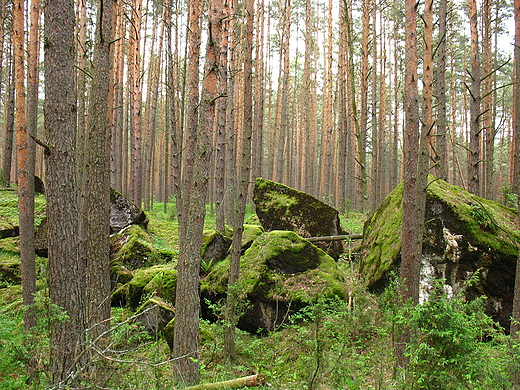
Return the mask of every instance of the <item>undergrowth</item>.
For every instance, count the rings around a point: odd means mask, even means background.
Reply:
[[[276,331],[253,334],[238,330],[236,336],[238,356],[234,365],[228,364],[224,358],[224,322],[200,320],[200,364],[203,383],[216,382],[257,373],[265,377],[266,385],[257,389],[317,390],[338,389],[515,389],[514,374],[520,372],[520,343],[507,335],[485,315],[482,300],[466,301],[462,296],[448,298],[439,287],[429,301],[419,306],[401,308],[398,304],[397,288],[393,284],[378,296],[366,291],[358,276],[356,263],[347,254],[337,262],[345,276],[346,299],[327,299],[319,297],[283,323]],[[125,389],[170,390],[175,388],[170,350],[162,335],[152,336],[134,319],[134,313],[124,308],[112,308],[110,343],[103,351],[91,350],[91,363],[83,371],[83,389],[93,385],[105,389]],[[44,288],[39,291],[39,326],[30,334],[24,334],[20,286],[10,286],[0,290],[0,390],[29,389],[46,389],[48,384],[48,320],[57,316],[63,319],[59,311],[49,305]],[[151,232],[158,248],[175,250],[177,225],[158,207],[149,213]],[[393,352],[394,343],[403,327],[415,330],[406,352],[410,362],[406,372],[397,371]],[[342,223],[354,232],[361,232],[364,216],[350,214],[350,219],[342,216]],[[29,380],[25,363],[37,357],[37,379]],[[215,223],[209,214],[206,227]]]

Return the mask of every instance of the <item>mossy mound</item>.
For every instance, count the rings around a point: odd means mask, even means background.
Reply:
[[[469,299],[481,295],[486,296],[487,312],[503,325],[507,326],[511,312],[514,278],[520,233],[517,228],[515,211],[495,202],[481,198],[469,193],[461,188],[429,176],[429,184],[427,189],[426,224],[423,239],[422,274],[421,279],[422,289],[427,289],[432,278],[445,278],[447,290],[455,293],[463,289]],[[387,196],[379,208],[365,223],[361,251],[361,272],[368,286],[377,289],[384,287],[391,272],[397,270],[400,263],[402,204],[403,185],[401,184]],[[477,274],[477,282],[467,288],[468,281]]]
[[[7,259],[3,258],[0,262],[0,288],[4,288],[13,285],[17,285],[21,283],[21,263],[19,258],[15,258]]]
[[[112,272],[115,280],[119,282],[124,282],[128,280],[129,272],[140,268],[166,263],[171,261],[174,255],[173,251],[166,249],[158,249],[154,244],[154,238],[146,231],[138,225],[131,225],[117,234],[111,236],[111,256]]]
[[[400,255],[401,245],[402,200],[403,190],[403,184],[401,183],[387,196],[379,207],[372,216],[368,218],[364,225],[363,232],[363,240],[360,248],[361,254],[361,271],[367,285],[371,286],[381,279],[385,274],[394,268],[394,264]]]
[[[279,230],[288,230],[293,231],[303,237],[333,236],[347,233],[341,228],[338,211],[308,194],[269,180],[257,178],[255,185],[253,198],[256,208],[256,212],[263,227],[266,231]],[[316,244],[333,258],[338,259],[343,250],[342,244],[338,242],[323,244]]]
[[[295,309],[313,301],[318,297],[331,297],[336,296],[345,297],[345,289],[343,277],[334,260],[324,252],[292,231],[271,231],[258,237],[245,252],[241,259],[241,274],[238,283],[242,300],[250,301],[250,305],[243,316],[239,325],[245,330],[256,331],[260,328],[270,330],[274,329],[286,314],[291,305]],[[202,280],[201,289],[203,296],[214,300],[223,297],[227,288],[227,278],[229,266],[229,257],[218,265]]]
[[[16,191],[6,190],[0,190],[0,238],[17,236],[19,234],[18,229],[19,224],[18,211],[18,196]],[[35,196],[35,225],[37,226],[41,221],[45,214],[46,200],[44,195],[39,194]]]
[[[261,225],[254,224],[250,224],[246,223],[243,228],[244,228],[242,236],[242,250],[244,251],[248,249],[252,244],[256,238],[257,238],[264,233],[264,230]]]
[[[216,230],[210,230],[204,232],[202,243],[201,256],[202,260],[201,265],[201,275],[206,274],[213,265],[223,260],[227,254],[232,240]]]
[[[137,317],[136,319],[152,337],[156,337],[174,317],[174,309],[171,303],[156,296],[152,296],[146,300],[136,312]]]
[[[133,272],[131,280],[123,284],[119,284],[112,296],[112,305],[117,307],[122,306],[127,306],[131,309],[136,311],[144,299],[153,295],[171,303],[175,303],[175,292],[177,273],[174,263],[170,263],[141,269]]]

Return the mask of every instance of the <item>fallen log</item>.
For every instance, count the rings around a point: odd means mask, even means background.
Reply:
[[[265,380],[263,376],[254,374],[250,376],[238,378],[231,380],[219,382],[198,385],[185,388],[184,390],[207,390],[230,389],[238,389],[244,387],[250,387],[257,386],[265,384]]]
[[[351,239],[362,239],[364,235],[360,234],[348,234],[346,235],[327,236],[304,238],[307,240],[311,242],[328,242],[344,240]]]

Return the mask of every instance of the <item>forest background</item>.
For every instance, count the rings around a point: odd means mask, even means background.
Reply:
[[[257,2],[255,14],[254,70],[254,124],[252,174],[281,182],[314,195],[340,209],[363,211],[373,210],[402,177],[402,159],[404,60],[404,4],[397,2],[302,2]],[[114,104],[112,130],[111,185],[148,208],[152,199],[162,201],[173,195],[175,160],[172,146],[181,145],[187,118],[186,107],[187,3],[171,3],[139,2],[118,2],[114,49],[115,80],[113,84]],[[445,10],[434,9],[433,63],[435,72],[433,87],[435,121],[430,134],[435,173],[462,187],[468,187],[469,123],[471,54],[467,3],[449,1]],[[512,144],[512,4],[501,1],[484,1],[479,7],[479,61],[481,85],[480,148],[482,177],[478,193],[501,201],[510,187]],[[209,200],[232,198],[219,193],[218,178],[224,174],[226,182],[233,181],[239,147],[242,140],[242,81],[244,29],[242,3],[226,5],[230,17],[225,39],[226,69],[218,70],[226,79],[226,90],[218,100],[219,110],[226,112],[214,133]],[[4,185],[16,181],[16,160],[12,160],[14,115],[14,82],[12,46],[11,4],[3,3],[1,19],[3,28],[1,51],[3,107],[1,148]],[[78,128],[78,151],[85,137],[94,35],[96,5],[78,1],[76,13]],[[44,178],[43,149],[37,148],[36,173]],[[39,99],[38,138],[43,139],[43,100]],[[424,46],[419,44],[419,78],[421,78]],[[419,23],[419,41],[423,40],[424,23]],[[43,81],[40,76],[39,98],[43,97]],[[443,86],[438,72],[445,72]],[[447,21],[439,23],[444,12]]]
[[[372,212],[398,182],[416,175],[410,164],[419,124],[424,137],[414,150],[425,156],[431,172],[480,196],[509,202],[513,191],[515,145],[514,124],[513,64],[503,39],[512,4],[489,1],[405,3],[365,2],[223,2],[154,3],[102,1],[98,4],[55,0],[45,3],[43,41],[40,35],[40,2],[2,3],[0,49],[4,97],[2,176],[6,188],[16,181],[19,193],[22,282],[34,281],[32,239],[30,190],[33,172],[44,178],[48,200],[50,299],[70,315],[69,334],[62,323],[51,329],[51,345],[58,346],[51,362],[54,381],[65,381],[70,371],[68,359],[77,345],[83,345],[85,314],[92,325],[101,323],[111,315],[99,310],[108,295],[107,240],[99,226],[107,226],[109,184],[146,209],[175,196],[179,223],[178,289],[184,292],[176,303],[174,356],[188,382],[198,382],[197,356],[191,356],[198,341],[198,265],[206,203],[215,206],[217,229],[222,230],[227,220],[234,225],[234,243],[239,243],[250,179],[259,175],[303,190],[344,211]],[[236,300],[232,287],[240,270],[230,267],[228,307]],[[102,327],[89,327],[89,339],[96,340],[103,335]],[[35,286],[24,285],[24,300],[31,301]],[[29,309],[23,325],[30,328],[36,319]],[[44,52],[44,75],[40,75],[40,46]],[[238,263],[241,248],[234,248],[233,259]],[[41,99],[40,81],[45,85],[45,99]],[[17,160],[12,159],[16,135]],[[231,309],[230,324],[237,319]],[[421,88],[412,88],[421,79]]]

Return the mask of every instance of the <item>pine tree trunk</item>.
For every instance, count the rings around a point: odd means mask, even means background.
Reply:
[[[360,212],[366,211],[368,192],[367,154],[366,147],[367,140],[368,106],[368,89],[369,67],[369,56],[370,10],[371,0],[363,0],[362,11],[362,27],[361,50],[361,61],[360,88],[359,92],[360,96],[360,109],[359,111],[360,119],[358,131],[356,135],[357,139],[358,185],[358,198],[360,201]]]
[[[228,290],[226,302],[226,312],[228,317],[229,325],[226,329],[225,334],[225,343],[224,347],[226,356],[230,361],[235,361],[236,357],[235,332],[235,327],[238,321],[237,307],[240,297],[240,292],[236,287],[240,272],[240,265],[241,249],[244,219],[250,180],[252,156],[251,152],[253,132],[253,94],[252,90],[253,80],[252,74],[253,66],[253,34],[254,0],[247,0],[247,17],[245,39],[243,90],[244,90],[243,133],[243,140],[241,150],[239,180],[235,201],[235,218],[233,222],[233,235],[228,283]]]
[[[448,180],[448,161],[447,138],[447,111],[446,82],[446,69],[447,13],[447,0],[440,0],[438,13],[439,15],[439,40],[437,54],[437,68],[436,83],[437,109],[436,129],[434,161],[435,163],[435,173],[437,177],[443,180]]]
[[[207,147],[199,137],[199,61],[201,38],[200,24],[201,10],[201,3],[197,0],[189,2],[188,31],[189,48],[187,76],[187,88],[188,94],[186,139],[183,169],[177,203],[177,210],[179,217],[179,253],[177,269],[177,291],[182,291],[182,294],[176,294],[175,304],[176,310],[176,318],[174,328],[174,347],[172,352],[175,362],[174,376],[177,383],[184,385],[198,384],[200,378],[199,363],[199,318],[200,308],[199,287],[200,255],[202,243],[202,233],[204,221],[207,178],[202,170],[201,164],[208,163],[209,153]]]
[[[230,100],[228,96],[228,58],[229,37],[225,27],[230,24],[226,17],[229,16],[229,5],[227,0],[224,5],[224,15],[221,15],[226,19],[221,22],[223,26],[220,47],[219,59],[220,63],[218,78],[219,82],[220,97],[217,102],[217,112],[215,160],[215,192],[216,214],[216,230],[220,232],[225,232],[226,215],[225,208],[225,197],[229,196],[226,186],[226,182],[225,178],[226,172],[226,154],[227,104]]]
[[[132,197],[133,201],[137,206],[141,207],[143,185],[142,180],[143,176],[142,167],[142,124],[141,107],[142,103],[140,74],[141,60],[141,55],[140,51],[141,41],[142,9],[142,0],[133,0],[131,7],[131,21],[129,27],[129,33],[130,39],[128,55],[129,61],[128,68],[130,103],[130,131],[132,138],[131,176],[132,184]]]
[[[22,273],[22,282],[23,302],[28,309],[24,316],[24,326],[27,331],[36,324],[35,311],[30,307],[34,302],[34,294],[36,290],[35,254],[34,245],[34,142],[29,136],[26,118],[25,64],[25,36],[24,29],[25,9],[23,0],[13,1],[13,42],[14,48],[13,53],[14,61],[16,98],[15,103],[17,115],[15,120],[17,152],[18,188],[18,203],[20,234],[19,242]]]
[[[124,60],[125,56],[124,43],[125,27],[122,2],[117,2],[114,9],[115,25],[114,38],[117,40],[113,43],[114,69],[114,101],[113,106],[114,108],[112,124],[112,133],[111,186],[118,191],[123,191],[123,177],[124,173],[123,168],[124,161],[123,154],[124,105]]]
[[[5,187],[9,187],[11,183],[11,174],[13,158],[14,128],[15,91],[14,86],[14,60],[11,58],[8,72],[6,76],[6,81],[7,85],[5,93],[5,105],[6,109],[5,130],[5,134],[3,147],[2,174],[3,184]]]
[[[44,107],[46,143],[49,147],[46,153],[46,186],[48,230],[49,294],[51,302],[64,310],[68,317],[67,321],[52,320],[50,342],[52,383],[66,385],[78,372],[78,358],[84,348],[85,334],[85,268],[83,263],[79,261],[77,234],[78,218],[75,176],[76,116],[77,112],[75,82],[74,13],[74,2],[70,0],[51,0],[46,2],[45,17],[45,102]]]
[[[482,12],[483,28],[482,50],[483,64],[483,78],[482,82],[483,92],[482,104],[484,137],[484,166],[485,170],[484,173],[483,194],[488,199],[494,200],[494,190],[495,176],[494,159],[495,139],[496,133],[494,117],[493,90],[493,82],[495,77],[493,71],[494,66],[493,61],[492,47],[491,4],[491,0],[484,0]]]
[[[419,138],[418,94],[417,83],[417,37],[416,33],[417,13],[415,0],[406,0],[405,5],[405,114],[404,149],[404,175],[403,208],[401,242],[402,240],[401,254],[402,260],[400,268],[400,284],[401,300],[417,305],[419,298],[419,284],[422,230],[418,231],[420,218],[417,205],[418,197],[417,178],[418,180]],[[410,330],[406,328],[396,347],[397,365],[403,369],[407,366],[408,360],[404,353],[406,346],[410,339]]]
[[[518,83],[516,83],[514,89],[513,101],[515,102],[513,107],[514,117],[514,125],[513,130],[515,134],[514,138],[515,140],[514,171],[513,180],[513,189],[517,195],[520,193],[520,137],[517,136],[520,134],[520,89]],[[520,337],[520,253],[516,265],[514,294],[510,332],[512,336]],[[515,31],[514,62],[514,72],[515,81],[519,79],[520,75],[520,0],[514,0],[514,7]],[[519,207],[520,205],[520,196],[519,198]],[[520,218],[518,222],[520,226]],[[518,377],[518,373],[514,374]]]
[[[113,91],[110,87],[113,83],[111,45],[113,38],[112,27],[114,0],[100,0],[98,11],[93,58],[92,83],[89,105],[89,113],[87,126],[85,170],[86,186],[82,190],[82,194],[80,226],[81,253],[86,265],[87,275],[86,279],[87,287],[87,323],[89,330],[89,341],[99,346],[106,345],[106,340],[99,340],[100,335],[109,328],[110,308],[110,259],[109,255],[110,197],[110,160],[111,130],[110,126],[112,114]]]
[[[470,127],[469,146],[468,169],[468,191],[476,195],[480,195],[480,188],[481,182],[480,178],[481,148],[480,115],[480,105],[481,101],[480,86],[481,82],[479,52],[478,25],[478,17],[477,4],[476,0],[468,0],[468,8],[470,21],[471,37],[471,69],[470,76],[471,80],[469,88],[470,98]]]

